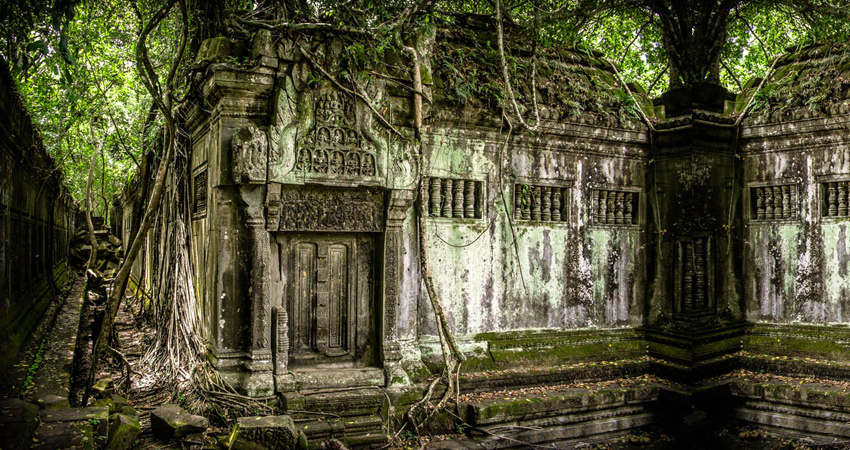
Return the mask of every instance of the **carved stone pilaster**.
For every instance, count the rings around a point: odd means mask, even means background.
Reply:
[[[265,131],[259,130],[253,123],[236,131],[231,145],[233,181],[239,186],[240,196],[243,202],[245,224],[248,231],[250,272],[249,302],[251,314],[249,333],[248,358],[245,362],[246,367],[251,373],[243,388],[254,395],[268,394],[273,392],[272,365],[270,291],[271,283],[270,271],[271,257],[270,240],[265,212],[269,212],[274,217],[279,215],[280,185],[267,189],[266,185],[268,162],[268,138]]]
[[[266,230],[275,231],[279,228],[280,216],[281,184],[277,183],[268,183],[265,202],[266,218],[266,222],[265,224]]]
[[[409,379],[400,364],[402,356],[396,332],[397,306],[400,300],[402,276],[402,225],[409,209],[415,200],[414,190],[392,190],[389,195],[387,207],[383,262],[384,266],[383,319],[382,341],[383,357],[387,386],[409,383]]]

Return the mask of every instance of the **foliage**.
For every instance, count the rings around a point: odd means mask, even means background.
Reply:
[[[771,2],[755,0],[507,0],[503,2],[509,71],[515,79],[517,100],[527,111],[531,106],[530,51],[541,56],[536,87],[543,103],[558,104],[560,117],[584,112],[619,115],[635,111],[634,101],[593,63],[602,63],[601,55],[618,65],[624,80],[646,87],[653,98],[678,81],[669,79],[671,61],[669,35],[665,33],[661,17],[681,5],[692,13],[707,7],[728,20],[721,44],[719,82],[737,92],[753,77],[763,77],[774,58],[790,45],[802,46],[827,40],[843,42],[850,38],[850,22],[842,8],[849,0],[782,0]],[[138,169],[145,143],[152,140],[151,98],[136,74],[134,53],[140,15],[149,17],[162,1],[146,0],[130,4],[111,0],[14,0],[0,5],[0,53],[12,66],[21,91],[44,136],[46,146],[62,167],[75,198],[82,200],[88,164],[95,140],[103,143],[104,153],[96,174],[96,213],[104,214],[110,200]],[[450,99],[463,103],[472,98],[486,107],[501,107],[504,102],[504,80],[500,80],[494,35],[494,3],[482,0],[356,0],[284,1],[190,0],[192,30],[189,54],[198,49],[202,39],[224,34],[234,39],[247,39],[258,26],[271,29],[279,36],[310,32],[318,27],[337,32],[346,42],[338,79],[362,85],[375,73],[409,74],[401,48],[414,34],[440,27],[452,42],[465,41],[456,47],[441,39],[434,67]],[[172,12],[148,39],[152,64],[159,72],[165,71],[176,44],[179,15]],[[566,53],[583,57],[582,67],[563,59]],[[177,86],[181,94],[190,88],[185,81]],[[696,73],[695,81],[708,76]]]

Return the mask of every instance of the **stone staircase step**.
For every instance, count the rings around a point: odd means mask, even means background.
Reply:
[[[308,440],[311,449],[320,448],[323,441],[333,438],[342,441],[350,448],[370,448],[386,444],[388,440],[383,429],[383,420],[380,415],[374,415],[339,418],[332,418],[304,419],[296,420],[295,426],[296,430],[304,432]]]
[[[644,358],[637,360],[603,361],[565,366],[533,368],[525,368],[512,370],[470,373],[462,374],[460,382],[464,392],[484,392],[519,388],[529,386],[542,386],[594,381],[610,380],[627,377],[635,377],[648,373],[650,366],[649,360]]]
[[[340,416],[353,416],[377,414],[385,402],[385,396],[380,389],[372,388],[361,388],[363,389],[327,390],[316,390],[284,393],[286,408],[294,417],[301,417],[297,411],[306,411],[333,414]]]
[[[317,368],[293,369],[289,374],[275,376],[276,391],[309,390],[361,387],[377,387],[385,385],[384,373],[382,369],[373,367],[359,368]]]
[[[613,386],[597,390],[584,388],[570,388],[554,391],[539,391],[531,388],[528,392],[513,393],[509,391],[492,393],[484,397],[471,401],[462,403],[461,411],[465,414],[464,420],[471,425],[478,426],[494,425],[508,423],[525,423],[542,418],[568,416],[572,421],[592,420],[598,416],[600,411],[624,408],[624,412],[632,413],[643,409],[644,405],[654,401],[658,398],[659,388],[652,386],[627,387]],[[538,421],[535,426],[544,425]]]

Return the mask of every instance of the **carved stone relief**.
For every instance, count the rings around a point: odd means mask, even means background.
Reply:
[[[234,182],[254,184],[266,182],[267,168],[269,163],[268,140],[266,133],[251,123],[247,126],[239,129],[234,135],[231,146],[232,150],[232,171]]]
[[[298,148],[294,171],[298,173],[317,176],[366,178],[375,177],[377,173],[376,151],[358,129],[354,98],[341,92],[331,91],[318,96],[314,103],[314,127],[298,136]]]
[[[280,219],[278,229],[282,231],[334,231],[379,232],[384,230],[384,197],[380,191],[367,189],[337,189],[297,188],[282,188],[280,199]]]

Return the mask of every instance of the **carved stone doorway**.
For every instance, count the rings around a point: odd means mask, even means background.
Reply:
[[[283,302],[289,312],[290,368],[323,366],[350,367],[374,365],[375,319],[374,295],[375,287],[375,241],[370,235],[361,233],[337,234],[304,233],[300,234],[281,234],[278,238],[282,254],[280,260],[286,281]]]

